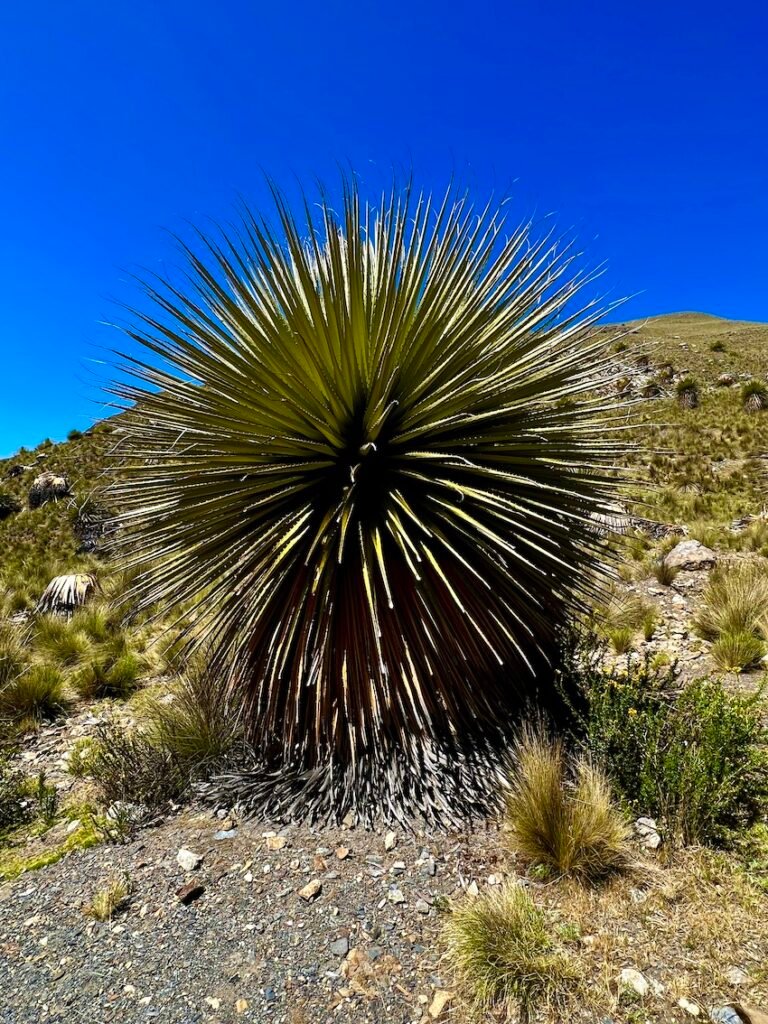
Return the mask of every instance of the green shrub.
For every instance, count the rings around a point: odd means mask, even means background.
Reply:
[[[38,816],[45,824],[50,826],[55,821],[59,806],[59,796],[56,786],[48,783],[45,771],[41,771],[38,775],[33,787],[32,794],[36,803]]]
[[[240,706],[223,685],[199,667],[190,667],[168,691],[163,699],[151,698],[146,702],[142,720],[144,731],[156,747],[168,752],[191,772],[198,775],[205,774],[223,762],[240,738]]]
[[[89,760],[87,772],[99,786],[105,803],[124,802],[154,807],[179,798],[185,791],[189,783],[172,754],[156,746],[137,730],[127,730],[118,724],[110,723],[99,728],[96,734],[94,749]]]
[[[468,900],[452,912],[444,934],[447,947],[447,958],[454,971],[462,993],[478,1017],[501,1012],[507,1020],[518,1014],[521,1021],[529,1021],[534,1010],[556,1007],[562,1010],[577,988],[577,971],[565,953],[558,948],[552,936],[554,929],[524,889],[512,881],[485,891],[476,899]]]
[[[0,693],[20,675],[26,666],[28,657],[24,641],[18,629],[12,625],[0,622]]]
[[[29,781],[20,768],[13,760],[10,754],[0,751],[0,834],[13,829],[27,821],[31,815],[31,803],[29,797]]]
[[[763,814],[768,793],[768,735],[764,721],[765,708],[762,693],[747,695],[731,693],[718,680],[698,680],[679,690],[675,665],[651,668],[649,659],[627,667],[626,673],[603,669],[601,645],[588,641],[567,652],[564,667],[564,688],[568,693],[581,695],[572,700],[577,730],[596,763],[604,769],[633,813],[653,816],[663,821],[670,841],[686,843],[724,843]]]
[[[629,826],[623,815],[613,803],[609,783],[603,774],[584,758],[568,759],[561,741],[548,739],[541,731],[527,731],[514,748],[510,769],[505,818],[513,850],[535,865],[541,865],[558,874],[572,875],[584,881],[594,882],[626,867],[629,860],[628,852]]]
[[[76,778],[82,778],[91,774],[93,769],[93,763],[97,748],[96,742],[90,737],[80,737],[71,744],[66,756],[67,773]]]

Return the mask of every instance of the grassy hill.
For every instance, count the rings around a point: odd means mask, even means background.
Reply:
[[[338,847],[339,870],[323,876],[330,885],[349,886],[332,897],[343,911],[360,906],[366,884],[377,914],[393,914],[392,933],[421,937],[408,954],[416,971],[431,972],[422,950],[463,950],[450,1017],[468,1024],[464,1001],[489,962],[487,942],[509,934],[513,976],[521,956],[535,957],[528,977],[555,1000],[541,1021],[564,1020],[557,1001],[577,985],[573,1021],[611,1020],[621,1024],[689,1019],[680,996],[713,1007],[746,991],[754,1001],[768,1006],[768,938],[752,926],[763,912],[768,880],[768,744],[759,689],[768,647],[768,519],[761,516],[768,492],[768,326],[685,313],[602,329],[625,335],[613,344],[636,453],[628,457],[621,497],[649,520],[674,525],[715,549],[719,569],[670,573],[663,559],[680,537],[638,528],[616,540],[621,579],[594,621],[600,642],[572,666],[584,699],[584,718],[566,740],[591,759],[581,765],[537,752],[533,770],[519,774],[519,807],[449,846],[461,852],[461,884],[449,872],[446,856],[425,876],[422,854],[408,867],[405,849],[439,851],[446,837],[418,834],[391,851],[376,833],[291,826],[284,835],[282,821],[239,822],[235,794],[213,790],[222,814],[187,818],[192,785],[243,755],[237,706],[212,677],[171,660],[174,631],[164,634],[162,621],[134,614],[128,596],[131,580],[110,563],[109,538],[83,545],[82,512],[108,502],[107,471],[121,438],[119,418],[0,461],[0,885],[41,867],[53,873],[55,890],[79,894],[117,849],[99,861],[100,844],[121,844],[118,859],[138,876],[113,878],[93,897],[111,897],[105,917],[125,913],[131,930],[144,928],[143,903],[164,907],[179,881],[159,878],[156,865],[169,863],[168,851],[211,840],[201,872],[212,890],[228,877],[234,887],[266,839],[270,863],[245,875],[260,900],[293,899],[292,917],[310,914],[301,886],[328,865],[310,850]],[[69,617],[34,612],[54,575],[91,573],[98,582],[97,596]],[[242,890],[234,890],[224,921],[219,896],[204,905],[209,926],[222,935],[244,908]],[[45,472],[68,479],[68,493],[41,504],[29,500],[36,479]],[[399,858],[396,903],[389,875],[359,874],[361,862],[383,863],[382,852]],[[631,830],[639,815],[656,817],[662,846],[649,848]],[[551,853],[557,848],[581,860],[585,877],[601,863],[608,875],[586,884]],[[239,832],[244,862],[218,873],[222,849]],[[630,964],[657,980],[647,995],[622,979]],[[327,925],[302,933],[326,957]],[[575,819],[552,843],[546,834],[568,811]],[[369,937],[348,921],[342,931],[364,949]],[[71,934],[82,911],[65,906],[60,910]],[[21,916],[18,932],[27,928],[32,910],[10,899]],[[153,869],[146,869],[145,843],[154,844]],[[724,968],[742,973],[746,981],[730,982]],[[47,914],[42,884],[35,909]],[[557,803],[573,791],[570,810]],[[278,963],[272,947],[263,962]]]

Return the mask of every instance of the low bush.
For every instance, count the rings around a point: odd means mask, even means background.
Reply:
[[[605,771],[632,813],[652,816],[662,821],[669,841],[687,844],[729,842],[737,832],[758,820],[768,801],[768,736],[762,692],[746,695],[729,692],[719,680],[698,680],[679,690],[675,666],[653,666],[648,658],[621,671],[604,668],[604,652],[599,642],[590,637],[567,648],[563,669],[563,687],[572,704],[576,732],[595,761]]]
[[[17,764],[12,759],[9,753],[0,753],[0,835],[19,826],[29,819],[31,815],[31,803],[29,799],[28,780]]]
[[[575,876],[584,881],[595,882],[626,867],[629,860],[629,826],[623,814],[613,803],[609,782],[603,773],[584,758],[568,759],[561,741],[548,739],[542,732],[526,731],[513,751],[505,816],[513,850],[535,865],[541,865],[555,873]]]
[[[448,961],[451,965],[462,993],[478,1017],[499,1012],[508,1020],[517,1014],[520,1021],[529,1021],[534,1009],[555,1008],[563,1009],[577,988],[577,972],[569,958],[556,944],[552,937],[553,928],[522,887],[512,882],[486,890],[477,899],[469,900],[453,911],[445,930]]]
[[[90,737],[80,737],[73,742],[66,754],[66,770],[73,778],[82,778],[90,775],[93,767],[93,759],[97,749],[94,739]]]
[[[93,750],[89,754],[87,772],[100,786],[107,802],[121,801],[156,806],[181,797],[194,782],[206,779],[223,766],[238,747],[240,733],[238,705],[215,680],[211,680],[202,672],[191,669],[162,697],[151,695],[142,700],[136,729],[128,731],[114,724],[102,728]]]

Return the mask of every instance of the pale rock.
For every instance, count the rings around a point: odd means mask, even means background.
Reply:
[[[183,870],[188,872],[196,870],[202,861],[202,856],[193,852],[186,848],[182,848],[178,851],[176,859],[178,864]]]
[[[643,998],[648,995],[650,988],[649,982],[641,972],[633,968],[625,968],[619,973],[618,980],[619,991],[631,991]]]
[[[665,564],[671,567],[688,570],[708,569],[714,567],[717,557],[714,551],[695,540],[691,539],[679,542],[665,557]]]
[[[389,831],[385,836],[384,842],[385,850],[390,851],[394,849],[397,844],[397,836],[393,831]]]
[[[448,1005],[454,999],[454,993],[449,990],[437,989],[434,994],[428,1009],[428,1013],[433,1020],[437,1019],[441,1016]]]
[[[642,846],[650,850],[656,850],[662,844],[662,838],[658,830],[657,824],[654,819],[647,817],[640,817],[635,822],[635,831],[641,841]]]
[[[690,1000],[685,997],[681,997],[678,1001],[678,1006],[691,1016],[697,1017],[701,1015],[701,1010],[698,1004]]]
[[[266,837],[266,846],[269,851],[278,851],[283,849],[287,843],[286,837],[278,835],[275,835]]]
[[[748,982],[749,978],[748,974],[742,969],[737,966],[731,966],[725,973],[729,984],[736,986],[743,985]]]
[[[304,900],[308,902],[314,900],[322,892],[322,883],[319,879],[314,879],[298,890],[298,895]]]
[[[405,903],[405,898],[401,890],[397,888],[391,888],[387,894],[387,899],[392,903],[398,905]]]

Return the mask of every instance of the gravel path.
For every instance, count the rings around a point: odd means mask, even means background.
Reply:
[[[493,885],[501,871],[499,835],[491,825],[470,836],[380,834],[354,829],[282,828],[259,822],[230,823],[207,811],[191,811],[144,831],[128,846],[98,846],[0,887],[0,1023],[5,1024],[141,1022],[192,1024],[199,1022],[386,1022],[392,1024],[432,1020],[450,980],[442,975],[436,938],[442,923],[441,900],[472,884]],[[134,888],[128,907],[104,924],[83,913],[95,893],[123,871],[129,875]],[[204,887],[202,894],[184,906],[176,891],[192,882]],[[203,857],[198,867],[185,871],[176,858],[181,848]]]

